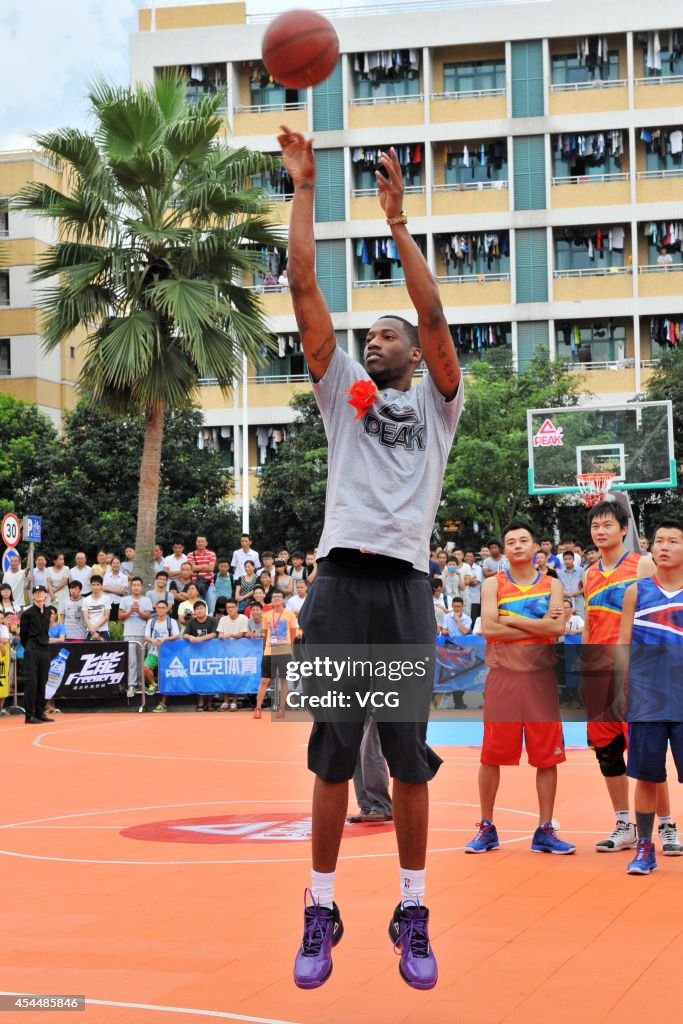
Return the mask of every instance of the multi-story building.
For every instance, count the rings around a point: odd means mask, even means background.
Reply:
[[[185,66],[189,94],[226,89],[226,134],[230,143],[276,153],[279,123],[314,134],[318,166],[315,233],[318,277],[343,348],[358,356],[366,327],[382,311],[411,315],[410,303],[376,196],[374,172],[380,150],[394,144],[404,167],[409,224],[440,284],[447,316],[465,368],[493,347],[509,346],[515,366],[522,369],[541,347],[584,372],[594,401],[613,402],[642,390],[653,362],[667,345],[678,344],[683,323],[683,11],[678,0],[662,0],[653,8],[639,0],[532,0],[522,3],[423,0],[328,13],[340,39],[341,57],[333,76],[312,90],[290,91],[270,80],[259,55],[267,18],[250,15],[245,3],[186,4],[139,11],[139,32],[131,38],[132,81],[150,82],[164,68]],[[305,387],[304,367],[286,287],[272,283],[287,257],[282,253],[264,253],[264,271],[254,283],[280,342],[280,356],[249,380],[250,464],[258,463],[257,443],[287,424],[292,387]],[[203,391],[206,424],[233,443],[242,417],[208,382]],[[263,183],[285,230],[289,220],[291,187],[284,175]]]
[[[62,174],[43,157],[33,152],[2,152],[0,156],[0,287],[0,392],[9,392],[21,399],[34,403],[60,428],[62,411],[73,406],[76,399],[75,387],[81,367],[81,353],[78,347],[84,333],[76,332],[58,348],[47,354],[42,349],[40,330],[40,314],[36,306],[37,286],[30,279],[31,272],[40,256],[54,240],[56,228],[46,221],[10,208],[9,199],[31,180],[61,188]]]

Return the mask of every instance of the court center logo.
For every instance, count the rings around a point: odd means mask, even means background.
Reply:
[[[269,813],[264,811],[257,814],[231,814],[207,817],[175,819],[141,824],[121,830],[120,835],[125,838],[145,841],[190,844],[246,844],[259,845],[277,843],[311,842],[311,817],[297,813]],[[378,834],[391,830],[391,823],[345,825],[344,838],[350,838]]]
[[[563,427],[556,427],[550,419],[546,418],[536,433],[533,437],[533,447],[558,446],[563,446]]]

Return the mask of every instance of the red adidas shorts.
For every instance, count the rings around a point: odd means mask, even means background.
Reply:
[[[589,744],[595,748],[599,748],[607,746],[622,734],[628,744],[628,725],[624,722],[594,721],[587,721],[587,735]]]
[[[513,672],[492,668],[487,675],[484,699],[484,735],[481,756],[481,764],[501,766],[519,765],[524,742],[530,766],[538,768],[552,767],[566,760],[555,672],[549,669],[530,674]]]

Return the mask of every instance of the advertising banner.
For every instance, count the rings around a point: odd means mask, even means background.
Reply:
[[[261,679],[262,639],[239,639],[235,640],[215,639],[194,643],[182,638],[173,642],[163,643],[159,649],[159,689],[162,694],[213,694],[220,693],[239,694],[256,693]]]

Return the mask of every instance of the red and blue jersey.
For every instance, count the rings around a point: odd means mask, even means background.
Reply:
[[[655,576],[637,581],[636,603],[631,643],[627,718],[629,722],[652,721],[683,721],[683,589],[674,593],[664,590]]]
[[[602,569],[602,560],[588,569],[584,581],[585,615],[588,631],[588,639],[590,644],[614,644],[618,642],[625,590],[637,580],[638,563],[641,556],[635,552],[626,552],[612,570]]]

